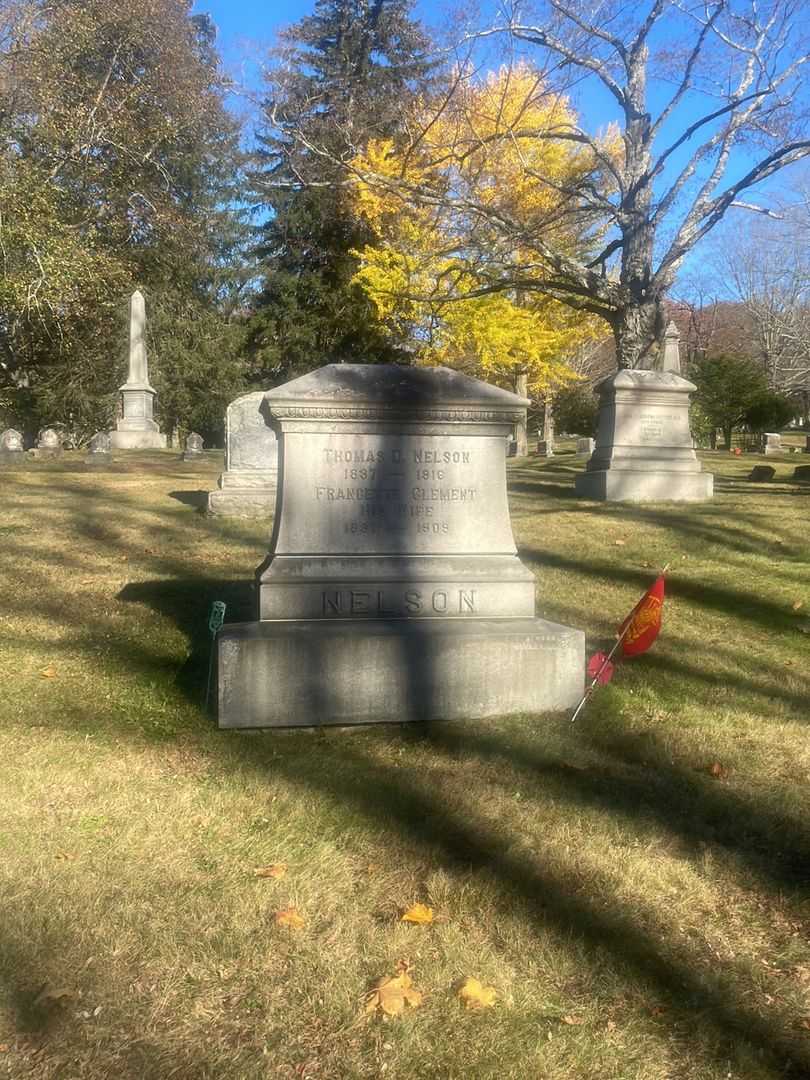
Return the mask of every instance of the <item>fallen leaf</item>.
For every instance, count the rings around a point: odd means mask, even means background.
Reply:
[[[484,986],[478,979],[468,976],[458,990],[458,996],[465,1004],[466,1008],[482,1008],[491,1007],[494,1003],[497,995],[495,988]]]
[[[802,1028],[803,1027],[807,1029],[810,1030],[810,1018],[806,1018],[801,1021]]]
[[[55,678],[57,675],[57,670],[53,666],[49,666],[40,671],[40,676],[44,678]]]
[[[305,927],[305,920],[297,910],[293,906],[279,911],[275,914],[275,921],[276,925],[297,930]]]
[[[581,1018],[570,1014],[567,1014],[562,1017],[562,1022],[567,1025],[574,1026],[578,1026],[584,1024],[585,1021]]]
[[[723,778],[725,775],[725,770],[719,762],[713,762],[708,768],[708,773],[715,778]]]
[[[799,600],[795,600],[792,605],[792,610],[796,611],[800,610],[803,606],[803,601]]]
[[[61,851],[56,853],[55,858],[61,861],[69,861],[73,859],[72,855],[66,852]]]
[[[613,542],[615,546],[624,546],[626,545],[626,541],[622,539],[617,539]]]
[[[4,1053],[9,1052],[10,1047],[9,1044],[8,1044],[2,1043],[4,1044],[0,1044],[0,1053]]]
[[[650,1014],[654,1017],[658,1017],[664,1015],[667,1011],[665,1007],[656,1005],[650,1008]]]
[[[287,870],[287,865],[283,863],[277,863],[255,868],[253,872],[254,876],[258,878],[269,878],[280,879],[285,877]]]
[[[55,989],[50,987],[46,984],[34,999],[33,1004],[36,1007],[44,1004],[72,999],[74,995],[68,988],[61,988]]]
[[[397,1016],[402,1014],[406,1004],[414,1008],[419,1006],[423,999],[423,993],[413,987],[412,980],[406,967],[401,965],[397,975],[380,979],[374,989],[368,996],[365,1007],[365,1013],[372,1013],[379,1009],[385,1016]]]
[[[430,907],[421,903],[415,903],[402,914],[400,921],[422,925],[433,923],[433,909]]]

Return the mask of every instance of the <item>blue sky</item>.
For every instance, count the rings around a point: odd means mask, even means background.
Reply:
[[[217,43],[226,68],[237,81],[255,92],[261,87],[260,65],[279,30],[314,10],[314,0],[263,0],[196,0],[194,11],[211,15],[218,29]],[[576,103],[585,126],[593,131],[615,116],[615,104],[601,85],[592,80],[582,83]],[[446,0],[417,0],[415,15],[428,24],[439,20],[450,5]],[[685,116],[682,112],[676,126],[682,131],[682,125],[706,110],[706,98],[687,104]],[[733,228],[747,230],[752,223],[752,216],[744,211],[731,211],[726,218],[734,218]],[[693,269],[707,252],[705,241],[688,260],[685,269]],[[685,147],[683,152],[672,159],[666,172],[672,175],[671,169],[679,166],[690,151]],[[664,93],[668,97],[671,90],[667,85],[657,88],[650,86],[651,100]],[[749,167],[750,159],[743,153],[730,172]],[[236,98],[233,105],[239,110],[251,111],[250,103]],[[767,196],[760,188],[749,195],[754,201]],[[778,187],[788,178],[792,169],[778,179],[771,185]],[[491,8],[492,0],[479,0],[478,9]],[[730,219],[723,230],[732,225]]]

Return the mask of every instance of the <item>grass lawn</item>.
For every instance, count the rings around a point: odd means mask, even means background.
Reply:
[[[537,613],[587,630],[590,648],[602,647],[663,563],[672,563],[662,636],[651,653],[624,666],[574,726],[563,716],[323,732],[219,733],[204,707],[208,608],[213,598],[228,601],[228,619],[250,618],[252,573],[267,548],[268,525],[207,519],[194,510],[222,467],[216,455],[197,468],[168,453],[143,453],[106,472],[85,471],[76,459],[2,473],[0,613],[0,1078],[132,1078],[452,1078],[710,1080],[810,1077],[810,486],[786,481],[803,456],[768,457],[778,481],[756,485],[743,479],[758,458],[707,454],[718,497],[702,507],[590,505],[573,498],[573,476],[582,458],[529,459],[509,466],[513,521],[522,558],[537,573]],[[403,960],[424,999],[398,1018],[364,1014],[365,994]],[[456,990],[467,975],[496,990],[494,1006],[464,1009]],[[415,901],[435,909],[431,926],[402,924],[398,915]],[[305,921],[298,929],[276,925],[276,913],[293,906]],[[284,877],[256,877],[255,868],[284,863]]]

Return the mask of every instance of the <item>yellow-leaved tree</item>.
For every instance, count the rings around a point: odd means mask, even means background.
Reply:
[[[357,207],[375,231],[377,242],[356,253],[361,263],[355,279],[366,291],[394,335],[413,349],[417,362],[452,366],[535,395],[545,395],[576,377],[567,360],[604,333],[604,325],[586,309],[578,311],[539,289],[537,239],[574,257],[583,257],[603,235],[602,219],[596,213],[570,213],[574,196],[585,187],[595,192],[605,187],[604,158],[616,153],[616,134],[609,131],[601,141],[599,154],[576,138],[577,120],[567,99],[548,90],[538,72],[523,62],[479,80],[464,71],[455,71],[441,107],[435,100],[417,102],[405,126],[408,142],[374,141],[353,161]]]

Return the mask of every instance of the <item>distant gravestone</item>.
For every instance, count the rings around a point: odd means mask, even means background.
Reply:
[[[783,450],[781,442],[781,434],[777,433],[764,433],[764,451],[765,455],[781,454]]]
[[[219,490],[208,494],[208,512],[217,515],[251,518],[265,516],[275,512],[278,472],[278,442],[261,409],[265,392],[257,391],[240,397],[231,402],[226,413],[226,452],[225,469],[218,481]]]
[[[537,452],[539,456],[550,458],[554,456],[554,443],[550,440],[539,440],[537,446]]]
[[[23,446],[23,438],[20,432],[14,429],[5,429],[0,436],[0,465],[6,466],[23,464],[25,461],[25,454]]]
[[[806,465],[801,466],[794,467],[793,478],[794,481],[803,482],[810,482],[810,466]]]
[[[39,434],[36,448],[38,457],[58,457],[62,451],[61,441],[58,432],[52,428],[43,428]]]
[[[810,435],[806,435],[805,439],[806,439],[805,443],[804,452],[810,454]]]
[[[596,444],[585,470],[575,481],[576,493],[585,498],[603,501],[641,502],[660,501],[697,502],[711,499],[713,492],[713,475],[703,472],[695,451],[689,423],[689,397],[697,387],[673,370],[635,370],[622,370],[602,381],[598,388],[600,400]]]
[[[486,717],[566,708],[578,701],[583,689],[584,637],[580,631],[535,618],[535,575],[518,559],[509,517],[505,468],[506,434],[524,417],[528,400],[451,370],[380,364],[331,364],[266,393],[264,407],[280,433],[280,490],[271,553],[257,572],[258,621],[224,625],[217,635],[220,727],[277,727]]]
[[[182,460],[187,461],[197,461],[204,460],[204,455],[203,451],[204,445],[203,438],[198,433],[192,432],[187,436],[184,452],[182,456]]]
[[[111,464],[113,460],[111,451],[112,447],[110,433],[103,431],[95,434],[90,440],[85,460],[85,464],[93,466],[105,466]]]
[[[749,481],[760,482],[773,480],[775,476],[775,469],[770,466],[759,465],[753,467],[748,477]]]
[[[595,447],[595,440],[592,438],[579,438],[577,441],[576,450],[577,454],[585,454],[589,455],[592,454]]]

